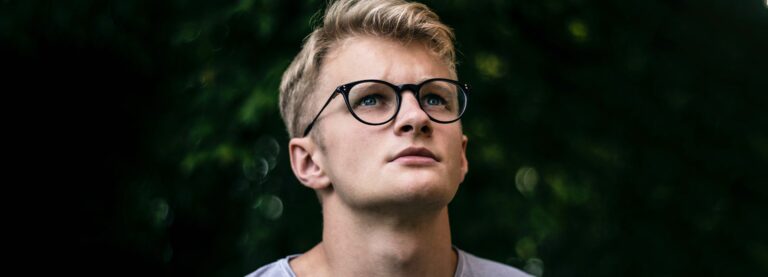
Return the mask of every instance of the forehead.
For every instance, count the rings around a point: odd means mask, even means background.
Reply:
[[[366,79],[378,79],[397,84],[404,83],[414,83],[431,78],[444,78],[455,79],[455,75],[448,63],[428,48],[427,44],[419,41],[402,42],[384,38],[369,36],[354,36],[342,40],[333,45],[331,50],[326,57],[325,64],[321,72],[321,86],[328,86],[332,89],[337,86],[346,83]]]

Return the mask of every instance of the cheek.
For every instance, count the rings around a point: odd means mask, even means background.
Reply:
[[[363,135],[364,131],[359,130],[348,133],[334,130],[338,135],[332,138],[328,137],[328,141],[334,141],[334,145],[328,145],[327,162],[325,170],[333,184],[335,193],[346,203],[353,205],[362,204],[362,199],[368,199],[369,196],[375,194],[373,187],[375,182],[381,180],[382,165],[379,161],[383,159],[382,148],[381,141],[373,140],[377,136],[369,135]]]
[[[331,145],[328,145],[330,166],[331,166],[332,176],[336,176],[337,181],[348,182],[378,172],[381,166],[377,163],[382,155],[381,150],[381,145],[376,143],[375,136],[365,136],[363,131],[359,129],[346,128],[347,130],[334,130],[334,137],[328,137],[327,140],[335,142]]]
[[[450,173],[456,172],[460,173],[461,169],[462,161],[464,158],[464,151],[462,145],[462,138],[463,134],[459,131],[459,132],[450,134],[450,140],[446,141],[447,149],[447,155],[450,160]]]

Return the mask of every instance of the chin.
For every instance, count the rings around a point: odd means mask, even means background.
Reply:
[[[338,188],[336,192],[341,194],[343,201],[352,207],[365,210],[413,213],[442,210],[451,202],[458,189],[459,183],[444,171],[420,168],[422,169],[400,170],[396,173],[384,171],[372,179],[379,181],[374,183],[369,183],[367,189],[357,187],[352,191],[348,191]]]
[[[457,190],[457,186],[451,184],[442,178],[404,178],[390,185],[393,193],[393,199],[398,199],[401,205],[415,205],[437,207],[442,207],[447,205],[453,198]]]

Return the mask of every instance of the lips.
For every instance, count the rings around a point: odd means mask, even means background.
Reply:
[[[426,148],[422,147],[409,147],[396,154],[389,162],[397,160],[401,158],[422,158],[420,159],[426,158],[430,158],[436,161],[440,161],[435,154],[430,151]]]

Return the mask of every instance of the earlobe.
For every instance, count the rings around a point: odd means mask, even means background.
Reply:
[[[306,186],[316,190],[321,190],[326,188],[330,185],[330,181],[328,177],[324,172],[322,164],[318,162],[321,154],[319,153],[315,153],[315,143],[308,137],[302,138],[294,138],[290,140],[288,149],[290,158],[291,166],[294,173],[299,181]]]

